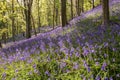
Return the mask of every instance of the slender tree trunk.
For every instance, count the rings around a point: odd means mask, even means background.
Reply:
[[[56,25],[58,25],[58,15],[59,17],[58,12],[58,8],[56,8],[56,18],[55,22],[56,20]]]
[[[40,10],[39,1],[41,0],[38,0],[38,22],[39,34],[40,32],[41,23],[40,16]]]
[[[32,13],[31,15],[31,19],[33,26],[32,24],[33,28],[35,37],[36,35],[37,37],[37,32],[36,31],[34,19]]]
[[[53,28],[54,30],[55,22],[55,0],[54,1],[53,7],[54,5],[53,10]]]
[[[92,7],[94,10],[95,6],[94,0],[92,0]]]
[[[84,0],[81,1],[82,5],[81,11],[84,12]]]
[[[2,48],[2,44],[0,40],[0,48]]]
[[[15,31],[14,18],[14,0],[12,0],[12,15],[13,13],[12,20],[12,36],[14,42],[15,40]]]
[[[66,11],[66,0],[61,0],[61,13],[62,17],[61,15],[62,19],[62,27],[63,27],[67,24],[67,20]]]
[[[73,20],[73,0],[71,0],[71,17]]]
[[[78,5],[77,3],[78,7],[78,16],[80,16],[80,0],[78,0]]]
[[[109,25],[109,0],[102,0],[102,4],[103,12],[103,25]]]
[[[76,5],[76,16],[78,16],[78,7],[77,3],[78,5],[78,0],[75,1]]]

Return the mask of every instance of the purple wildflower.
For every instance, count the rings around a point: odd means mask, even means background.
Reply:
[[[99,62],[96,62],[96,66],[100,65],[99,64]]]
[[[94,79],[97,80],[101,80],[100,76],[98,76]]]
[[[6,77],[6,73],[5,72],[2,74],[2,78],[5,78]]]
[[[105,71],[103,70],[105,70],[107,65],[106,62],[104,62],[101,68],[101,70]]]
[[[89,66],[87,68],[88,73],[89,71],[90,73],[90,69],[91,70]]]
[[[79,52],[76,52],[75,56],[78,57],[80,56]]]
[[[89,50],[87,48],[83,47],[83,53],[81,53],[85,56],[87,56],[89,54]]]
[[[59,46],[62,47],[64,46],[64,44],[62,40],[61,39],[58,43]]]
[[[108,77],[105,77],[104,80],[109,80]]]
[[[73,68],[76,69],[80,68],[78,67],[80,66],[76,63],[75,62]]]
[[[109,80],[113,80],[112,76],[111,78],[110,76]]]
[[[106,41],[104,44],[104,47],[108,47],[108,43]]]
[[[49,71],[47,71],[44,73],[48,76],[50,76],[50,75]]]
[[[20,60],[23,61],[25,60],[25,57],[20,57]]]
[[[60,64],[60,67],[61,69],[65,67],[66,65],[66,63],[64,62]]]
[[[71,46],[70,55],[71,57],[74,52],[76,50],[72,47]]]

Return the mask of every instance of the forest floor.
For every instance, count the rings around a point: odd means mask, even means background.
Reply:
[[[102,21],[101,13],[102,9],[100,5],[94,9],[82,14],[81,16],[75,18],[68,23],[70,24],[63,28],[61,27],[56,28],[56,29],[49,32],[38,34],[38,36],[37,37],[33,36],[32,38],[13,43],[8,46],[7,43],[5,48],[1,49],[0,54],[0,79],[3,80],[120,80],[120,49],[120,0],[112,0],[112,2],[110,2],[110,10],[111,18],[110,16],[111,21],[109,26],[107,26],[101,27]]]

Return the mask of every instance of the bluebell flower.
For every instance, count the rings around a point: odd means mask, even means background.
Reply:
[[[100,76],[98,76],[94,79],[97,80],[101,80]]]
[[[110,76],[109,80],[113,80],[112,76],[111,78]]]
[[[109,80],[109,78],[107,77],[105,77],[104,80]]]
[[[102,71],[103,69],[103,72],[106,68],[107,64],[108,63],[104,62],[101,68]]]
[[[79,52],[76,52],[75,56],[77,57],[81,57],[80,56]]]
[[[66,63],[64,62],[60,64],[60,67],[61,69],[65,67],[66,65]]]
[[[5,72],[2,74],[2,78],[5,78],[6,77],[6,73]]]
[[[47,76],[51,76],[50,75],[49,71],[45,71],[45,73]]]
[[[99,64],[99,62],[96,62],[96,66],[100,65]]]
[[[73,68],[76,69],[80,68],[79,67],[78,63],[74,63],[74,64]]]

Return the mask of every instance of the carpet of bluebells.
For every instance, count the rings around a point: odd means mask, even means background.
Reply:
[[[63,29],[60,27],[50,32],[42,34],[36,37],[26,40],[20,42],[10,47],[1,50],[0,53],[0,80],[119,80],[120,78],[120,30],[120,26],[118,23],[110,22],[112,23],[108,26],[97,26],[101,24],[101,22],[95,23],[93,23],[91,19],[86,19],[82,20],[78,17],[69,23],[71,23],[71,24]]]
[[[62,35],[57,36],[53,37],[49,36],[44,38],[45,37],[39,37],[32,39],[26,40],[26,41],[16,45],[3,50],[0,54],[0,79],[5,80],[89,80],[87,79],[94,80],[116,80],[120,78],[120,58],[119,60],[120,54],[120,26],[115,24],[111,26],[107,27],[103,28],[104,27],[98,27],[93,30],[87,30],[85,33],[83,28],[82,30],[77,27],[69,33],[65,33]],[[85,22],[87,21],[80,22],[84,24],[87,23]],[[82,26],[85,27],[86,25]]]

